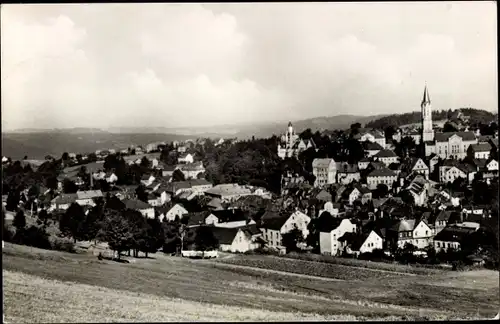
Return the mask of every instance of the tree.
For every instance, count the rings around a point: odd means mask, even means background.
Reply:
[[[448,122],[446,122],[443,127],[443,132],[458,132],[458,129],[452,124]]]
[[[16,211],[18,207],[20,199],[20,194],[19,190],[13,190],[9,192],[6,203],[6,210],[11,211]]]
[[[136,189],[136,194],[138,199],[144,202],[147,202],[148,200],[148,194],[145,189],[145,188],[141,183]]]
[[[13,220],[13,225],[16,229],[17,230],[21,230],[25,228],[26,224],[26,220],[24,212],[21,209],[17,211]]]
[[[387,185],[380,183],[382,184],[378,184],[376,188],[376,193],[377,197],[382,198],[386,196],[389,192],[389,189]]]
[[[76,186],[75,182],[67,178],[66,177],[63,181],[63,192],[66,194],[75,193],[78,191],[78,187]]]
[[[58,186],[58,181],[56,177],[55,176],[51,176],[46,179],[46,185],[48,189],[56,190]]]
[[[46,210],[44,209],[42,209],[38,214],[38,219],[44,223],[48,222],[49,216]]]
[[[286,249],[287,253],[294,251],[298,251],[299,250],[298,243],[300,243],[304,242],[304,239],[302,231],[298,229],[298,228],[294,223],[294,228],[288,232],[282,235],[282,244]]]
[[[316,225],[316,220],[318,219],[313,219],[309,222],[308,227],[308,235],[306,239],[306,241],[307,245],[311,247],[313,249],[312,252],[315,253],[319,253],[319,232]]]
[[[395,127],[391,125],[384,129],[384,132],[386,140],[391,141],[393,136],[396,132]]]
[[[84,209],[77,203],[72,203],[63,215],[59,221],[59,228],[62,234],[66,236],[71,236],[76,244],[77,240],[85,239],[86,233],[83,232],[82,225],[85,219]]]
[[[98,238],[103,242],[107,242],[109,246],[112,250],[118,254],[118,259],[120,259],[121,253],[125,250],[130,249],[133,237],[133,233],[130,230],[130,224],[128,220],[124,217],[117,211],[111,211],[107,213],[104,219],[101,223],[100,230],[98,234]]]
[[[415,204],[415,200],[414,197],[409,190],[406,189],[401,191],[400,196],[404,204],[409,207],[412,213],[413,213],[413,208]]]
[[[174,182],[185,181],[185,177],[182,171],[178,169],[175,169],[172,175],[172,182]]]
[[[69,156],[68,152],[65,152],[63,153],[61,158],[64,163],[66,161],[69,160]]]
[[[151,160],[150,162],[146,156],[145,156],[141,159],[140,166],[145,169],[149,169],[151,166]]]
[[[361,128],[361,124],[359,122],[357,123],[351,124],[350,128],[351,130],[351,134],[355,135],[359,133],[359,129]]]
[[[214,235],[210,227],[205,226],[201,226],[197,227],[195,234],[195,238],[194,242],[196,250],[205,252],[206,251],[217,249],[219,247],[219,243],[217,239]],[[204,258],[204,252],[203,255]]]

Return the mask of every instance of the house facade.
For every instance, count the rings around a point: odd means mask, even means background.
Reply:
[[[336,182],[336,173],[337,173],[335,160],[331,159],[314,159],[312,163],[313,174],[316,178],[314,184],[315,187],[321,187],[325,185],[331,184]]]
[[[393,187],[393,183],[397,181],[397,173],[389,169],[376,169],[369,173],[367,177],[367,185],[370,190],[375,190],[379,184],[386,184],[389,189]]]
[[[355,233],[357,229],[356,224],[354,224],[348,219],[342,219],[339,223],[334,225],[327,229],[330,231],[326,232],[320,231],[320,238],[319,242],[321,254],[330,255],[336,256],[341,254],[344,246],[339,242],[339,238],[343,236],[347,232]]]
[[[180,219],[184,216],[188,214],[188,210],[186,210],[183,206],[179,204],[176,204],[169,209],[165,216],[168,222],[169,221],[174,221],[176,218],[177,217]]]

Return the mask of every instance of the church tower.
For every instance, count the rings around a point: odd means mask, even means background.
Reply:
[[[432,116],[431,103],[427,88],[425,85],[423,97],[421,104],[422,122],[422,142],[434,141],[434,134],[432,120]]]

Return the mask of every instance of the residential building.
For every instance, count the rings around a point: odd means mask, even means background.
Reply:
[[[342,162],[337,164],[337,183],[344,184],[349,184],[354,181],[360,182],[361,176],[357,164],[349,164],[345,162]]]
[[[490,155],[490,152],[492,148],[490,144],[488,143],[481,143],[477,144],[474,144],[470,145],[467,151],[467,156],[472,159],[488,159]]]
[[[149,186],[154,182],[156,178],[152,175],[145,175],[147,174],[143,175],[141,179],[141,183],[145,186]]]
[[[336,182],[336,173],[337,173],[335,160],[331,159],[317,159],[319,158],[313,160],[312,164],[313,174],[316,178],[314,184],[315,187],[321,187],[325,185],[331,184]]]
[[[220,184],[205,191],[205,195],[212,197],[220,198],[223,202],[227,202],[234,201],[238,199],[243,196],[251,195],[252,191],[245,187],[241,186],[237,184]]]
[[[76,202],[77,198],[77,194],[61,194],[53,199],[52,198],[51,204],[50,211],[55,210],[65,210],[69,208],[71,204]]]
[[[148,196],[148,204],[154,207],[162,205],[162,198],[151,193],[149,193]]]
[[[458,226],[450,226],[445,228],[437,234],[434,238],[434,247],[437,253],[438,251],[452,249],[456,250],[460,250],[462,242],[470,235],[476,231],[472,228],[466,228]]]
[[[326,202],[324,205],[323,209],[320,210],[318,214],[319,215],[320,215],[324,212],[328,212],[331,216],[335,217],[339,217],[342,212],[343,214],[343,211],[340,203]]]
[[[473,182],[474,176],[477,172],[477,168],[476,168],[471,165],[467,163],[460,162],[453,160],[444,161],[443,165],[439,167],[439,179],[441,183],[452,182],[459,178],[463,178],[469,183]]]
[[[364,150],[367,154],[367,156],[368,158],[374,156],[384,149],[379,143],[367,140],[367,141],[362,142],[362,145]]]
[[[185,179],[197,179],[199,175],[204,173],[205,169],[202,161],[197,162],[193,163],[181,164],[177,167],[184,175]]]
[[[345,219],[335,218],[327,212],[323,212],[320,216],[318,220],[318,227],[320,234],[320,238],[319,242],[320,248],[320,253],[323,254],[336,256],[342,253],[344,248],[343,243],[338,240],[347,232],[355,233],[357,230],[356,224],[352,223],[349,219]]]
[[[416,207],[417,206],[422,206],[426,205],[428,196],[427,195],[427,191],[424,184],[417,182],[412,182],[407,188],[407,189],[412,195],[414,199]]]
[[[394,163],[399,163],[399,157],[391,150],[384,149],[384,150],[379,151],[378,153],[374,155],[374,158],[383,163],[387,166]]]
[[[194,155],[190,153],[183,153],[178,156],[178,162],[179,164],[183,164],[194,163]]]
[[[374,130],[360,129],[358,134],[355,135],[354,138],[361,142],[365,142],[368,141],[376,143],[380,145],[383,149],[386,148],[386,142],[385,135],[381,132],[378,130]]]
[[[171,165],[167,165],[163,163],[159,163],[158,168],[161,169],[162,175],[162,177],[169,177],[173,176],[174,171],[179,168],[179,166]]]
[[[302,233],[304,238],[306,238],[309,232],[307,228],[311,218],[305,214],[299,211],[295,211],[290,215],[268,218],[263,220],[263,224],[260,228],[263,234],[263,238],[267,241],[269,247],[280,249],[283,249],[282,242],[282,235],[292,230],[296,226]]]
[[[229,210],[217,210],[211,211],[210,215],[205,219],[205,223],[213,225],[217,227],[221,227],[234,228],[249,225],[255,224],[255,221],[249,218],[248,213],[247,213],[240,209],[231,209]]]
[[[421,158],[412,157],[406,159],[402,161],[402,170],[403,170],[408,174],[412,173],[419,174],[423,175],[428,180],[430,171],[428,166],[426,164]]]
[[[125,204],[125,205],[127,209],[131,209],[139,211],[143,216],[147,218],[154,219],[155,217],[155,211],[153,206],[149,205],[149,204],[137,199],[125,199],[121,201]]]
[[[388,234],[391,240],[391,244],[396,245],[400,248],[404,248],[407,243],[414,245],[417,249],[422,249],[428,246],[432,241],[433,235],[433,231],[424,220],[406,219],[402,219],[396,223],[393,227],[391,227]]]
[[[182,218],[189,213],[187,209],[182,205],[178,203],[179,204],[176,204],[169,209],[165,216],[168,222],[169,221],[174,221],[177,217],[180,219]]]
[[[95,205],[94,200],[95,199],[104,197],[102,192],[100,191],[102,190],[89,190],[87,191],[77,191],[76,196],[77,194],[77,198],[76,201],[79,205],[83,206],[86,205],[93,206]]]
[[[367,184],[369,189],[371,190],[375,190],[379,184],[385,184],[390,189],[392,188],[393,184],[397,179],[397,173],[389,169],[376,169],[369,173],[367,177]]]
[[[435,166],[439,163],[439,159],[440,159],[438,155],[434,153],[433,153],[428,157],[428,161],[429,169],[430,173],[433,173],[435,169]]]
[[[345,249],[348,254],[353,254],[359,256],[360,254],[373,252],[376,248],[377,249],[383,250],[383,240],[382,236],[372,229],[370,232],[364,233],[357,233],[347,232],[342,235],[338,240],[342,245]]]
[[[358,163],[358,166],[359,170],[365,170],[368,166],[370,163],[370,159],[365,157],[366,158],[361,159]]]
[[[219,242],[219,249],[222,251],[236,253],[234,252],[243,253],[257,248],[261,245],[259,243],[252,239],[254,233],[250,230],[245,228],[231,228],[215,227],[211,227],[211,230],[214,236]]]

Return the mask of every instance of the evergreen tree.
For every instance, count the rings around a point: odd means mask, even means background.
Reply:
[[[24,229],[26,225],[26,220],[25,216],[24,211],[20,209],[17,212],[15,215],[13,222],[13,226],[19,231]]]

